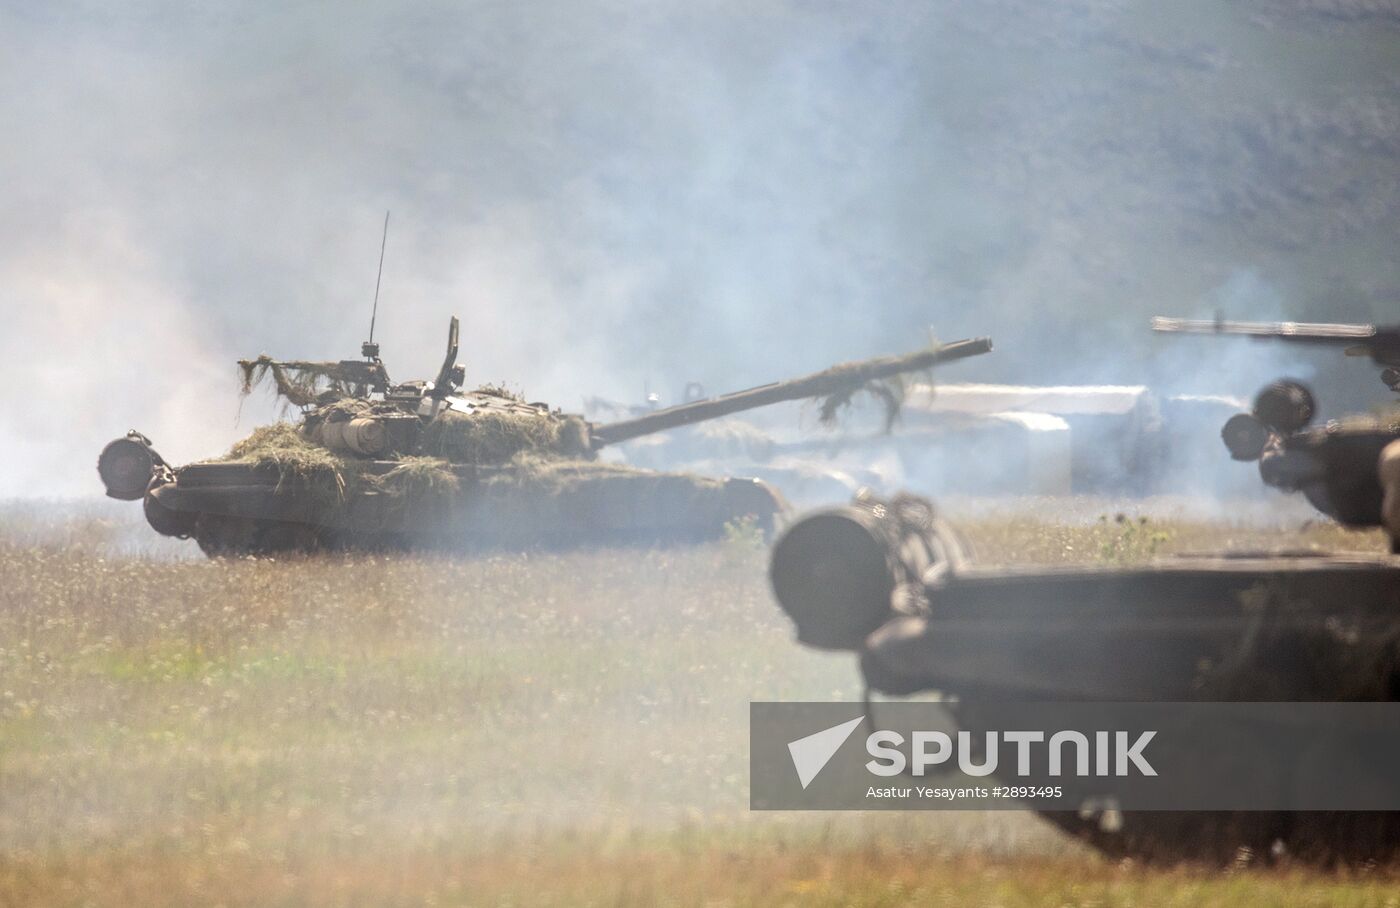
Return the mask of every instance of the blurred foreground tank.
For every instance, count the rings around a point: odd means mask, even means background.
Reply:
[[[870,384],[990,350],[989,339],[961,341],[913,354],[844,364],[813,375],[598,425],[492,386],[461,393],[464,370],[456,362],[459,326],[452,318],[446,358],[435,380],[392,383],[373,343],[363,346],[364,359],[332,362],[241,361],[245,391],[270,376],[280,397],[302,410],[301,424],[279,423],[258,429],[222,459],[172,467],[157,452],[149,439],[135,431],[106,445],[98,461],[98,472],[111,498],[142,501],[149,524],[161,534],[194,539],[209,556],[341,548],[416,547],[440,548],[566,546],[605,542],[674,542],[718,537],[731,521],[749,520],[770,532],[784,503],[769,487],[754,479],[718,479],[637,469],[598,461],[595,453],[607,445],[785,400],[848,395]]]
[[[1181,556],[1134,566],[986,566],[974,564],[968,547],[928,500],[905,495],[884,500],[864,494],[848,506],[814,513],[797,520],[776,540],[769,573],[777,601],[795,624],[798,640],[817,649],[856,651],[869,690],[898,697],[929,691],[951,698],[948,707],[960,726],[975,733],[994,728],[997,701],[1393,701],[1400,697],[1400,558],[1382,555],[1291,552]],[[1259,858],[1279,853],[1320,863],[1400,859],[1400,814],[1380,812],[1116,812],[1086,798],[1083,811],[1044,813],[1050,822],[1112,856],[1169,861],[1188,859],[1231,861],[1243,847]],[[1318,508],[1351,526],[1377,526],[1400,508],[1400,426],[1380,416],[1308,429],[1314,408],[1310,393],[1295,383],[1277,383],[1261,394],[1252,413],[1227,423],[1225,441],[1237,459],[1258,459],[1266,482],[1303,491]],[[1277,767],[1257,766],[1260,784],[1286,786],[1290,780]],[[1354,343],[1367,326],[1343,326]],[[1211,755],[1201,754],[1201,773],[1209,773]]]
[[[845,507],[816,512],[797,520],[776,540],[769,575],[777,601],[795,624],[798,641],[818,649],[855,651],[868,690],[892,697],[937,692],[960,727],[975,735],[999,728],[996,704],[1019,701],[1390,701],[1400,697],[1400,559],[1385,556],[1272,553],[1164,558],[1138,566],[1000,566],[975,564],[967,545],[926,500],[901,495],[887,500],[864,496]],[[1120,812],[1110,807],[1111,781],[1081,780],[1080,812],[1041,812],[1045,820],[1108,855],[1169,863],[1186,859],[1230,863],[1244,850],[1263,861],[1276,854],[1324,863],[1400,859],[1400,813]],[[1258,765],[1260,785],[1289,785],[1285,771]],[[1200,754],[1200,773],[1211,773],[1211,759],[1229,760],[1229,754]]]

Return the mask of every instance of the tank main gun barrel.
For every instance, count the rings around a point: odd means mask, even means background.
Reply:
[[[593,426],[591,432],[592,444],[595,449],[633,439],[638,437],[785,401],[828,396],[853,391],[868,383],[910,372],[921,371],[946,362],[983,354],[992,351],[991,338],[976,338],[954,342],[911,354],[880,357],[838,365],[814,374],[663,409],[637,418]]]
[[[1399,329],[1366,324],[1289,322],[1268,322],[1203,319],[1191,319],[1156,316],[1151,321],[1153,330],[1166,333],[1221,334],[1243,335],[1320,344],[1366,344],[1375,342],[1386,334],[1395,334]]]
[[[1308,345],[1341,347],[1347,355],[1369,356],[1382,370],[1382,381],[1393,391],[1400,392],[1400,325],[1382,326],[1367,324],[1278,322],[1264,322],[1173,318],[1158,316],[1151,320],[1152,330],[1162,333],[1219,334],[1253,337],[1262,340],[1276,340]]]

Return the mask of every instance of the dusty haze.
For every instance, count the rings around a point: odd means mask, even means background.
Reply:
[[[993,334],[998,354],[957,368],[957,377],[1021,381],[1151,381],[1176,389],[1247,394],[1277,370],[1319,374],[1325,393],[1354,378],[1364,401],[1381,389],[1364,367],[1249,348],[1211,366],[1223,342],[1156,340],[1144,328],[1151,313],[1400,320],[1400,15],[1390,3],[1310,0],[1164,4],[1146,2],[716,3],[277,4],[224,11],[175,3],[79,4],[0,9],[0,172],[5,176],[0,218],[0,347],[12,393],[0,413],[0,496],[96,494],[93,458],[104,440],[137,426],[175,461],[216,454],[272,411],[263,399],[238,409],[232,359],[253,354],[329,358],[353,355],[366,332],[383,211],[393,209],[378,339],[395,378],[424,376],[437,364],[448,314],[466,319],[463,358],[472,381],[501,381],[575,410],[586,393],[629,397],[698,380],[714,390],[746,386],[844,359],[917,346],[931,323],[943,338]]]

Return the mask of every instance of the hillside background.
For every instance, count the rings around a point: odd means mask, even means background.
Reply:
[[[273,412],[266,400],[237,406],[232,359],[253,354],[332,359],[355,354],[366,331],[384,210],[393,209],[378,333],[394,376],[412,378],[436,367],[448,314],[465,318],[463,358],[473,380],[505,382],[573,410],[587,394],[637,399],[647,387],[671,399],[688,380],[720,392],[924,342],[929,325],[943,338],[993,334],[997,355],[957,368],[958,379],[1151,382],[1167,389],[1246,394],[1280,370],[1313,377],[1333,409],[1384,399],[1365,365],[1226,341],[1154,339],[1145,328],[1150,314],[1400,321],[1400,5],[1380,0],[1255,0],[1165,3],[1108,0],[755,4],[715,0],[648,4],[609,2],[303,4],[214,9],[171,3],[49,5],[0,11],[0,172],[6,175],[0,218],[0,355],[21,391],[0,413],[1,495],[93,494],[92,458],[105,439],[139,426],[175,461],[214,454]]]

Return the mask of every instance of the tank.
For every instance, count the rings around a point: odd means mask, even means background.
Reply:
[[[975,734],[995,728],[998,701],[1393,701],[1400,696],[1400,558],[1385,555],[1279,552],[1171,557],[1136,566],[1006,566],[977,564],[954,528],[928,500],[903,494],[884,500],[865,493],[846,506],[818,511],[791,522],[772,548],[769,577],[777,602],[794,624],[798,641],[816,649],[854,651],[869,691],[895,697],[937,692],[960,726]],[[1266,483],[1301,492],[1324,513],[1352,526],[1388,526],[1394,546],[1395,526],[1386,520],[1400,498],[1400,426],[1377,414],[1311,428],[1312,395],[1294,382],[1279,382],[1262,391],[1251,413],[1232,418],[1223,435],[1231,456],[1259,462]],[[1123,812],[1088,807],[1077,813],[1045,812],[1046,820],[1110,856],[1158,861],[1201,860],[1228,863],[1246,849],[1265,860],[1276,854],[1325,863],[1400,859],[1400,814],[1380,812]],[[1350,347],[1368,326],[1347,326]],[[1261,779],[1274,770],[1259,765]]]
[[[677,406],[610,423],[593,423],[494,386],[463,392],[464,370],[457,362],[459,322],[451,319],[445,361],[432,381],[393,382],[373,343],[363,344],[362,359],[335,362],[279,361],[266,357],[240,362],[244,393],[267,381],[301,419],[261,427],[222,458],[175,467],[163,459],[149,438],[134,430],[103,448],[97,470],[110,498],[142,502],[150,527],[164,535],[194,539],[210,557],[330,549],[423,548],[445,549],[563,547],[603,543],[668,543],[713,539],[738,522],[770,533],[785,507],[781,497],[759,480],[649,471],[601,461],[596,454],[608,445],[778,402],[813,397],[836,401],[895,377],[991,350],[989,339],[961,341],[906,355],[843,364],[813,375]]]
[[[1231,457],[1238,462],[1257,462],[1261,479],[1272,488],[1303,494],[1315,508],[1346,526],[1387,528],[1393,552],[1400,552],[1400,408],[1393,403],[1375,406],[1371,412],[1351,415],[1314,425],[1318,407],[1313,391],[1298,381],[1281,378],[1258,392],[1250,412],[1237,414],[1225,423],[1220,434]],[[1400,326],[1303,323],[1271,323],[1174,319],[1159,317],[1153,320],[1154,331],[1177,334],[1222,334],[1338,348],[1350,356],[1366,356],[1381,368],[1380,379],[1392,391],[1400,393]]]

